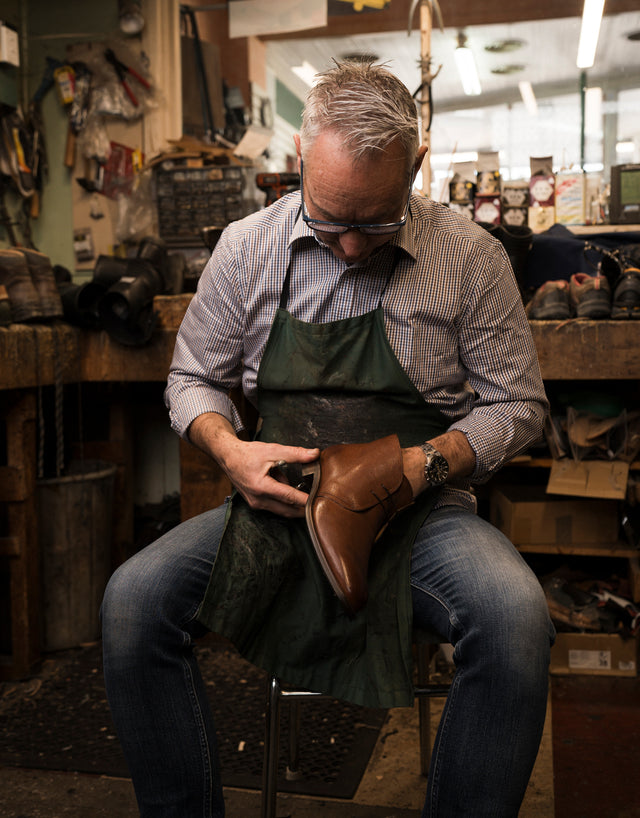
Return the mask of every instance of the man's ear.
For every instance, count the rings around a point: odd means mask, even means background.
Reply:
[[[423,163],[425,157],[428,151],[428,147],[424,145],[421,145],[418,150],[414,164],[413,172],[415,177],[420,169]]]

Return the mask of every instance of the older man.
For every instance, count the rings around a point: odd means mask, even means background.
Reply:
[[[433,751],[424,816],[516,816],[535,760],[545,716],[548,660],[553,631],[540,585],[511,543],[477,514],[472,484],[484,481],[540,436],[547,404],[533,345],[516,282],[503,247],[481,228],[411,190],[427,149],[419,146],[416,106],[408,90],[383,66],[345,62],[322,74],[307,98],[297,150],[302,188],[226,229],[205,269],[179,332],[166,395],[173,428],[217,461],[236,489],[230,503],[183,523],[120,567],[110,582],[103,605],[105,672],[109,701],[144,816],[223,816],[224,810],[214,728],[191,644],[205,628],[231,637],[246,658],[291,682],[365,705],[392,706],[411,704],[411,624],[435,630],[455,646],[456,672]],[[251,442],[239,438],[242,421],[228,391],[239,384],[260,415],[259,431]]]

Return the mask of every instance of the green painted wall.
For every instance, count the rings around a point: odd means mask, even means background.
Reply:
[[[276,80],[276,113],[296,129],[299,129],[301,124],[303,108],[304,106],[303,102],[284,85],[280,80]]]
[[[47,55],[64,61],[68,45],[82,41],[99,40],[116,32],[118,24],[117,0],[102,0],[98,3],[81,0],[57,0],[28,0],[28,84],[30,96],[36,91],[45,68]],[[68,127],[68,115],[60,103],[54,87],[43,100],[42,109],[45,123],[49,169],[48,182],[43,192],[40,218],[33,221],[33,239],[37,247],[54,261],[72,270],[74,266],[71,187],[73,180],[73,173],[63,165]]]

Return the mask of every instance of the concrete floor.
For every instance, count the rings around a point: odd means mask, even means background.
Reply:
[[[425,792],[425,781],[419,773],[418,714],[416,708],[392,710],[381,732],[366,772],[353,799],[348,801],[283,794],[278,796],[277,818],[418,818]],[[132,818],[138,814],[130,780],[93,775],[5,767],[0,770],[0,815],[5,818]],[[553,818],[554,812],[551,721],[549,708],[541,748],[519,818]],[[257,818],[260,814],[260,792],[226,788],[227,818]],[[436,730],[443,700],[432,700],[432,733]]]

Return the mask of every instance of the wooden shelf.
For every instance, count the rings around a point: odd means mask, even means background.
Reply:
[[[567,225],[568,229],[573,233],[580,236],[585,235],[585,236],[602,234],[607,233],[619,233],[640,232],[640,225],[632,224],[596,224],[594,225]]]
[[[516,544],[516,548],[523,553],[535,553],[573,556],[590,556],[624,558],[637,558],[640,554],[640,550],[628,546],[625,542],[609,543],[601,543],[566,544],[548,543],[529,543],[521,545]]]
[[[554,461],[552,457],[548,456],[542,457],[537,457],[523,454],[506,463],[504,467],[544,468],[549,470],[552,466]],[[629,469],[633,471],[640,470],[640,461],[634,461],[629,464]]]
[[[627,380],[640,378],[640,321],[567,319],[562,321],[531,321],[530,325],[538,355],[542,375],[545,380]]]

